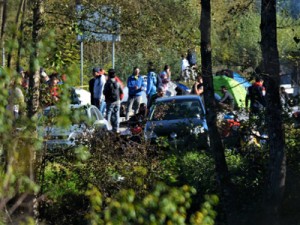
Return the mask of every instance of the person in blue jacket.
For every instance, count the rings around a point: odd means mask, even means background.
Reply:
[[[158,82],[159,82],[157,74],[155,72],[154,66],[152,62],[149,62],[148,66],[147,83],[147,89],[146,91],[147,99],[150,100],[152,95],[156,94],[157,92]]]
[[[145,91],[145,87],[144,80],[142,76],[140,76],[140,70],[138,67],[134,67],[133,74],[128,78],[127,82],[128,92],[128,96],[126,114],[126,120],[129,120],[129,116],[132,108],[134,111],[134,115],[136,115],[139,110],[139,108],[142,98],[142,92]]]

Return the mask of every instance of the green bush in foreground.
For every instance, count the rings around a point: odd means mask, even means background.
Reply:
[[[111,225],[126,224],[154,224],[152,225],[167,224],[182,225],[186,224],[197,225],[213,225],[216,214],[212,207],[218,203],[218,196],[206,196],[206,201],[202,206],[201,211],[197,211],[189,218],[187,218],[187,210],[191,207],[192,197],[195,193],[195,189],[185,185],[185,186],[178,188],[169,187],[164,184],[158,184],[153,192],[148,194],[142,199],[138,199],[133,190],[123,190],[113,199],[108,198],[104,202],[101,194],[98,189],[92,186],[86,193],[91,202],[91,209],[88,218],[92,225],[111,224]]]

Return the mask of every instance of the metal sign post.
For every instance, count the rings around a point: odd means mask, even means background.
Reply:
[[[82,88],[83,85],[83,40],[81,40],[80,45],[80,84]]]
[[[115,66],[115,39],[113,34],[112,43],[112,67],[114,70]]]
[[[83,35],[77,35],[77,39],[80,43],[80,85],[82,88],[83,84],[83,59],[84,61],[83,56],[83,42],[84,40]],[[76,9],[77,15],[80,17],[81,17],[82,9],[82,5],[81,5],[79,0],[77,0]],[[83,24],[82,23],[82,20],[80,19],[79,21],[79,25]]]
[[[80,41],[80,77],[81,87],[83,84],[83,41],[103,41],[112,42],[112,68],[115,68],[115,42],[121,40],[120,35],[120,26],[118,20],[120,16],[120,9],[118,8],[106,5],[99,7],[97,11],[92,10],[92,11],[85,10],[81,4],[77,4],[76,8],[78,14],[80,19],[82,14],[84,10],[84,18],[86,19],[79,20],[79,23],[85,32],[81,35],[78,35],[77,39]],[[81,1],[77,0],[77,3]]]

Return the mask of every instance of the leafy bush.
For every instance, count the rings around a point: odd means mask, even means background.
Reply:
[[[114,199],[109,198],[104,201],[102,196],[98,189],[92,186],[86,193],[89,197],[91,202],[91,210],[88,217],[93,225],[110,224],[158,224],[176,224],[180,225],[189,224],[204,224],[209,225],[214,224],[214,219],[216,214],[212,207],[218,203],[218,198],[215,196],[206,197],[206,201],[203,205],[201,211],[198,211],[189,218],[187,216],[187,209],[190,208],[193,194],[195,194],[195,189],[185,185],[180,188],[175,188],[169,187],[163,184],[158,184],[155,188],[153,192],[149,193],[142,199],[138,198],[133,190],[123,190],[118,193]]]

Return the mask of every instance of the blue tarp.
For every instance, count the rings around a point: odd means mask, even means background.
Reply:
[[[176,83],[177,86],[181,89],[186,92],[190,92],[192,90],[190,88],[185,85],[180,83]]]
[[[247,79],[246,79],[239,74],[235,72],[233,72],[233,79],[237,81],[241,84],[246,88],[247,88],[252,85],[251,84]]]

